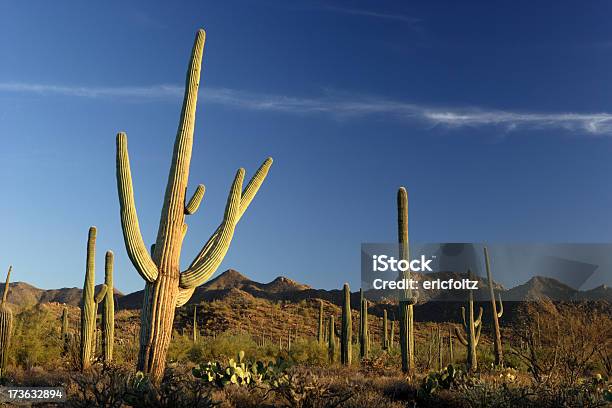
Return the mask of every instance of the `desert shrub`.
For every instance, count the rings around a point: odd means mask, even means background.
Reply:
[[[59,323],[56,316],[50,313],[41,306],[37,306],[33,308],[23,311],[16,316],[15,323],[14,336],[11,342],[11,351],[9,355],[12,356],[14,363],[25,369],[30,369],[35,366],[47,366],[61,360],[60,357],[63,351],[63,344],[60,338]]]
[[[304,339],[300,338],[292,343],[291,349],[288,353],[288,357],[292,363],[296,364],[315,365],[323,365],[327,363],[328,359],[327,351],[327,346],[319,345],[317,341],[313,339]]]

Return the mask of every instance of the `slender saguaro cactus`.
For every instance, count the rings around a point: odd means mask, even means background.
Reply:
[[[350,289],[348,283],[345,283],[343,287],[343,296],[342,319],[341,344],[341,363],[350,367],[352,358],[352,323],[350,299]]]
[[[417,300],[416,296],[409,288],[403,294],[399,301],[400,337],[400,342],[402,361],[402,371],[406,373],[413,373],[415,368],[414,355],[414,320],[413,307]],[[409,252],[408,223],[408,195],[407,191],[404,187],[400,187],[397,194],[398,224],[398,238],[400,246],[400,259],[406,260],[410,261]],[[402,272],[402,279],[410,280],[410,270]]]
[[[68,311],[66,306],[64,306],[62,311],[61,320],[61,337],[62,341],[65,341],[68,333]]]
[[[103,359],[105,365],[113,361],[114,342],[114,306],[114,294],[113,269],[114,255],[112,251],[107,251],[105,257],[105,284],[107,289],[104,298],[102,321],[102,337]]]
[[[392,320],[391,323],[390,335],[389,342],[389,349],[392,350],[394,349],[394,345],[395,327],[395,320]]]
[[[5,375],[8,358],[10,343],[12,334],[13,318],[12,312],[8,305],[7,300],[9,289],[12,266],[9,266],[6,279],[3,296],[0,305],[0,376]]]
[[[453,342],[453,336],[451,328],[449,326],[449,331],[448,335],[449,341],[449,358],[450,364],[454,364]]]
[[[358,336],[360,345],[363,337],[363,322],[364,318],[363,303],[364,299],[363,288],[360,288],[359,294],[360,296],[359,305],[360,309],[359,316],[359,331]],[[361,351],[360,350],[360,355],[362,355]]]
[[[489,253],[486,245],[484,248],[484,253],[487,275],[488,285],[492,309],[492,314],[494,330],[494,339],[493,343],[494,347],[495,363],[496,366],[503,366],[503,353],[499,321],[498,319],[502,317],[503,313],[503,305],[501,297],[501,294],[498,294],[500,307],[498,311],[495,299],[495,295],[493,285],[492,273],[491,273]]]
[[[365,359],[369,358],[369,339],[368,316],[368,300],[364,298],[362,301],[361,309],[362,311],[361,325],[362,325],[361,329],[360,346],[360,357]]]
[[[193,314],[193,338],[192,338],[194,345],[197,341],[198,328],[197,321],[197,306],[194,305]]]
[[[387,309],[383,310],[383,329],[382,346],[383,350],[387,350],[389,348],[388,331]]]
[[[477,361],[476,348],[478,344],[482,327],[481,321],[483,310],[480,306],[478,317],[474,319],[473,293],[470,289],[469,293],[468,306],[468,318],[466,321],[466,312],[465,307],[460,308],[462,312],[463,326],[466,335],[464,337],[463,333],[455,326],[455,333],[460,342],[467,348],[467,359],[466,363],[468,371],[477,371]]]
[[[104,298],[108,289],[105,283],[103,284],[98,294],[94,295],[95,287],[95,249],[97,232],[96,227],[90,227],[88,236],[87,249],[85,278],[82,297],[81,314],[81,343],[80,347],[81,369],[84,370],[90,367],[93,359],[96,339],[96,322],[98,305]]]
[[[318,333],[318,343],[323,346],[324,338],[324,332],[323,311],[323,301],[319,299],[319,312]]]
[[[141,330],[138,369],[150,375],[153,383],[159,383],[163,375],[173,324],[175,308],[183,305],[190,299],[196,288],[206,282],[214,273],[222,261],[230,245],[236,226],[264,181],[272,162],[271,158],[266,159],[246,187],[242,189],[245,171],[241,168],[237,172],[231,187],[222,222],[187,269],[181,273],[179,262],[182,244],[187,228],[185,216],[195,213],[203,197],[205,189],[203,185],[199,185],[191,199],[187,201],[186,194],[192,150],[196,108],[205,35],[204,30],[199,30],[196,35],[186,79],[185,93],[160,220],[158,232],[152,256],[147,250],[142,237],[135,207],[126,133],[117,134],[117,178],[123,234],[128,255],[137,271],[145,281],[144,299],[141,314]]]
[[[335,326],[334,317],[332,314],[329,318],[328,325],[328,355],[330,363],[334,363],[336,358],[336,349]]]

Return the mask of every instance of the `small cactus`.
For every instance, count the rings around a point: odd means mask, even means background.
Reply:
[[[328,323],[328,356],[330,363],[334,363],[336,359],[336,347],[335,328],[334,315],[330,315]]]
[[[319,312],[318,333],[318,343],[323,346],[324,338],[324,332],[323,311],[323,302],[321,299],[319,302]]]
[[[388,328],[387,309],[383,310],[383,329],[382,346],[383,350],[387,350],[389,347],[388,332]]]
[[[10,275],[12,270],[12,266],[10,266],[7,274],[4,291],[0,305],[0,377],[5,375],[12,332],[13,320],[13,314],[7,303],[7,298],[9,290],[10,280]]]
[[[465,336],[463,334],[456,326],[455,329],[455,333],[460,342],[467,347],[467,359],[466,363],[468,371],[477,371],[477,359],[476,350],[480,337],[482,327],[481,320],[483,312],[482,306],[480,307],[478,317],[474,319],[473,291],[469,290],[468,307],[468,317],[466,320],[466,312],[465,307],[461,308],[462,313],[463,325]]]
[[[341,356],[341,363],[350,367],[352,358],[352,322],[350,302],[350,288],[347,282],[343,287],[343,295],[342,318],[341,344],[340,348]]]
[[[369,350],[370,346],[369,341],[368,318],[368,300],[364,298],[362,301],[361,309],[362,311],[361,325],[362,325],[361,329],[360,346],[360,357],[365,359],[369,358]]]

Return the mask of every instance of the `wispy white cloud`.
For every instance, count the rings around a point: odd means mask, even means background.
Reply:
[[[612,135],[612,113],[540,113],[458,107],[435,107],[378,97],[341,94],[328,94],[315,98],[297,97],[254,93],[224,88],[205,87],[201,97],[207,102],[246,110],[276,112],[294,114],[323,114],[340,118],[382,115],[396,119],[452,128],[471,127],[501,127],[509,131],[520,129],[560,129],[597,135]],[[101,87],[54,85],[7,82],[0,82],[0,93],[31,93],[43,95],[56,95],[94,99],[99,98],[106,98],[132,100],[179,100],[183,93],[183,87],[176,85],[157,85],[137,87]]]
[[[376,18],[390,20],[394,20],[403,22],[411,24],[417,24],[422,20],[411,16],[400,14],[391,14],[378,12],[370,10],[329,6],[328,5],[325,9],[336,12],[346,14]]]

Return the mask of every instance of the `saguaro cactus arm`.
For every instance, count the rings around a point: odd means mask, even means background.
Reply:
[[[465,346],[469,345],[467,340],[461,331],[456,327],[454,327],[455,334],[461,343]]]
[[[96,304],[99,304],[105,297],[107,293],[108,287],[106,284],[102,284],[100,289],[98,293],[96,295],[94,300]]]
[[[478,345],[481,333],[482,326],[483,325],[479,324],[476,330],[475,339],[475,345]]]
[[[268,157],[257,170],[241,194],[240,205],[240,211],[236,222],[239,221],[255,196],[266,177],[273,162],[272,158]],[[223,228],[223,221],[209,239],[195,258],[189,267],[191,268],[203,259],[208,254],[220,235]]]
[[[176,307],[180,307],[187,303],[192,296],[196,288],[195,286],[191,288],[180,288],[179,286],[179,290],[177,298]]]
[[[181,274],[179,283],[181,288],[190,288],[199,286],[208,280],[218,267],[222,261],[228,249],[232,239],[240,208],[241,193],[244,176],[244,168],[238,170],[231,188],[227,203],[221,232],[218,238],[211,247],[207,255],[194,265]]]
[[[463,326],[467,332],[468,328],[469,330],[469,326],[467,322],[466,317],[465,307],[462,306],[461,309],[461,313],[463,322]]]
[[[205,185],[199,184],[190,200],[188,202],[185,207],[185,215],[192,215],[196,212],[200,205],[205,193]]]
[[[503,311],[504,311],[503,307],[503,303],[501,298],[501,294],[499,293],[498,292],[499,303],[499,307],[497,315],[499,319],[500,318],[503,316]]]
[[[474,323],[475,327],[480,327],[481,325],[483,312],[483,308],[481,307],[479,307],[479,313],[477,319],[475,319]]]
[[[146,281],[153,282],[157,279],[158,273],[158,269],[147,250],[142,237],[135,205],[127,143],[127,135],[121,131],[117,136],[116,144],[117,144],[116,166],[117,178],[120,206],[120,211],[122,227],[126,249],[130,259],[137,271]]]
[[[4,290],[2,298],[2,304],[4,304],[6,303],[9,290],[10,281],[10,277],[12,270],[12,266],[9,266],[9,267],[6,279]]]

